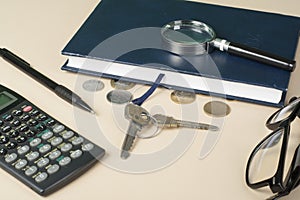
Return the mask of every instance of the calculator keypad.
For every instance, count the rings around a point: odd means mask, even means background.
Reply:
[[[35,181],[38,184],[43,182],[70,164],[75,160],[85,155],[85,152],[90,151],[94,148],[94,144],[93,144],[81,136],[66,127],[65,126],[33,106],[24,104],[19,106],[20,107],[0,116],[0,158],[14,169]]]

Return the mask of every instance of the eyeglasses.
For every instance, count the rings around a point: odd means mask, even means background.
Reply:
[[[246,169],[246,182],[249,187],[253,189],[263,188],[261,187],[269,186],[272,192],[276,194],[267,199],[274,200],[287,195],[300,184],[300,139],[297,145],[298,145],[295,151],[288,145],[289,140],[292,141],[290,134],[291,132],[291,122],[298,116],[300,116],[300,98],[292,98],[289,104],[275,112],[266,122],[266,126],[273,131],[273,132],[264,138],[254,149],[249,158]]]

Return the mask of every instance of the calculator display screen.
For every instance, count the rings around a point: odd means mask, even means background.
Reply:
[[[2,110],[4,108],[8,106],[17,100],[17,98],[9,93],[5,91],[4,91],[0,93],[0,110]]]

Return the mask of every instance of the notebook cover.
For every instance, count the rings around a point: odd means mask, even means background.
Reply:
[[[174,55],[161,49],[149,48],[143,48],[134,50],[121,55],[116,58],[116,53],[119,48],[126,48],[126,46],[138,43],[142,46],[151,47],[151,44],[147,44],[148,38],[147,34],[123,40],[121,44],[114,45],[101,52],[97,51],[93,51],[97,45],[102,44],[108,40],[125,31],[142,28],[155,27],[159,28],[171,21],[181,19],[192,19],[204,22],[213,27],[219,38],[224,38],[228,40],[240,43],[290,59],[294,59],[299,37],[300,23],[300,18],[270,13],[200,3],[174,0],[129,0],[125,1],[119,0],[102,0],[92,13],[62,51],[63,55],[87,57],[108,60],[115,60],[122,63],[143,66],[148,63],[160,63],[182,73],[194,74],[213,78],[212,69],[208,66],[202,66],[199,64],[196,68],[183,60],[179,62],[174,62]],[[290,72],[286,71],[270,66],[215,50],[210,55],[217,67],[222,79],[226,80],[279,89],[286,93],[288,86],[290,76]],[[161,42],[160,34],[154,32],[152,43]],[[198,57],[195,56],[191,59],[197,62]],[[68,70],[67,66],[62,68]],[[280,103],[283,104],[284,97]]]

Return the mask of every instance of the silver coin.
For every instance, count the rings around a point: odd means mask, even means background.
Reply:
[[[104,83],[102,81],[94,79],[90,79],[92,80],[88,80],[83,83],[82,87],[87,91],[93,92],[102,90],[104,87]]]
[[[133,97],[133,95],[129,92],[125,90],[114,90],[110,91],[107,95],[107,100],[112,103],[121,104],[127,103],[131,101]]]
[[[217,117],[223,117],[229,114],[231,110],[230,108],[227,104],[220,101],[213,101],[206,103],[204,106],[204,111],[208,114]]]
[[[195,93],[191,92],[181,91],[173,91],[171,94],[171,98],[175,103],[182,104],[187,104],[191,103],[195,101],[196,97]]]
[[[131,82],[122,80],[112,79],[111,82],[111,86],[116,89],[124,90],[128,90],[134,87],[136,84]]]

